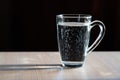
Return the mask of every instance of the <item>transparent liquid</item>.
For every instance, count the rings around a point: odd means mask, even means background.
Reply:
[[[89,28],[87,24],[75,23],[66,22],[66,23],[59,24],[57,25],[58,35],[58,40],[59,48],[62,60],[65,65],[70,66],[81,66],[79,65],[83,64],[85,57],[89,42],[89,32],[88,28]]]

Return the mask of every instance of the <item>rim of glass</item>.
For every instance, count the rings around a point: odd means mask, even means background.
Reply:
[[[89,14],[58,14],[57,17],[66,18],[91,18],[93,16]]]

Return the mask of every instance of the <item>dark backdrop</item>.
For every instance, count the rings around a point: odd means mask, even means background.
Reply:
[[[89,14],[93,15],[93,20],[98,19],[104,22],[106,26],[106,34],[104,38],[100,44],[95,50],[107,51],[111,51],[120,50],[120,30],[120,19],[119,21],[120,15],[120,0],[73,0],[1,0],[0,3],[0,51],[49,51],[58,50],[57,46],[56,29],[56,22],[55,24],[56,15],[59,14],[63,13],[65,14],[69,13],[70,14]],[[92,33],[91,39],[91,43],[92,43],[98,34],[99,30],[94,28]]]

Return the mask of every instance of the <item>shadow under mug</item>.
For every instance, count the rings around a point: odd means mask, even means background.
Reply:
[[[57,30],[58,47],[60,52],[61,57],[63,65],[69,67],[78,67],[83,66],[85,59],[86,55],[92,52],[97,46],[100,42],[104,36],[105,32],[105,27],[103,23],[101,21],[97,20],[91,22],[91,20],[92,16],[87,14],[61,14],[56,16]],[[89,42],[91,29],[94,27],[96,27],[97,24],[97,28],[99,25],[100,31],[100,32],[97,38],[91,46],[89,48]]]

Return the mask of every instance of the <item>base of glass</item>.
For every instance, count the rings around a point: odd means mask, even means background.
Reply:
[[[73,61],[62,61],[63,65],[66,67],[82,67],[84,63],[85,62],[81,62],[77,61],[79,62]]]

